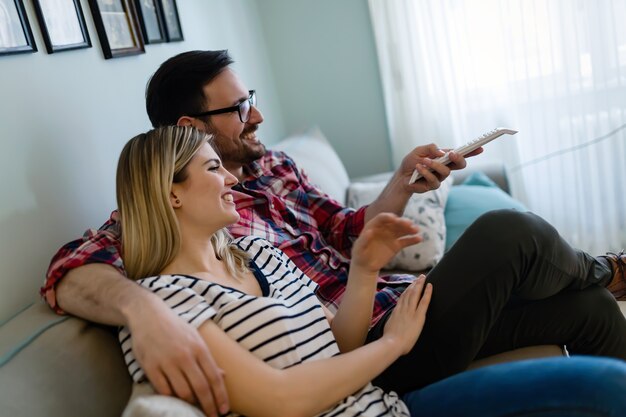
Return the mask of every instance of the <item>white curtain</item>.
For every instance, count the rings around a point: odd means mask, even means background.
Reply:
[[[517,128],[521,133],[489,143],[476,161],[496,159],[506,162],[512,180],[514,196],[555,226],[571,244],[595,254],[618,250],[626,246],[626,0],[369,0],[378,54],[394,160],[396,165],[413,146],[433,141],[443,147],[459,145],[497,126]]]

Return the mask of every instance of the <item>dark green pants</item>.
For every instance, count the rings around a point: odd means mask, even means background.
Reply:
[[[566,345],[570,354],[588,354],[626,359],[626,321],[613,297],[604,287],[613,275],[606,261],[571,247],[550,224],[534,214],[508,210],[499,210],[485,214],[473,223],[426,278],[433,284],[433,294],[424,329],[412,351],[399,359],[373,382],[385,389],[405,393],[462,371],[475,359],[521,347],[544,344]],[[375,340],[383,334],[385,318],[370,330],[368,340]]]

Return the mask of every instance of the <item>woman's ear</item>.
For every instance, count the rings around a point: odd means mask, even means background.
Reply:
[[[179,197],[172,191],[170,193],[170,202],[173,208],[179,208],[183,205],[182,204]]]

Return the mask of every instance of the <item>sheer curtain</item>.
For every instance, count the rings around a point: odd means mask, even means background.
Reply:
[[[506,162],[513,185],[514,196],[555,226],[571,244],[596,254],[626,247],[626,25],[626,2],[619,0],[382,0],[368,0],[378,52],[394,161],[396,165],[413,146],[435,140],[441,146],[459,145],[496,126],[514,127],[521,132],[488,144],[480,160],[498,159]]]

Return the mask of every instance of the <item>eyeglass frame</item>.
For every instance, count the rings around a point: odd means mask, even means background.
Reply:
[[[203,112],[194,114],[190,114],[189,117],[200,117],[214,115],[223,114],[237,111],[239,118],[242,123],[246,123],[249,121],[252,107],[256,107],[257,102],[256,97],[256,90],[248,90],[249,95],[247,99],[241,100],[237,105],[218,109]],[[250,108],[247,119],[243,120],[241,111],[241,107],[246,101],[250,104]]]

